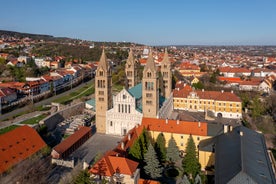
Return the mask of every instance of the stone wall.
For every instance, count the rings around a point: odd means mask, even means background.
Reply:
[[[57,112],[47,117],[39,122],[40,126],[42,124],[46,125],[48,130],[50,131],[56,128],[57,124],[58,124],[66,119],[71,118],[69,117],[77,115],[82,113],[85,107],[85,103],[83,102],[82,102],[75,105],[69,106],[64,109]]]

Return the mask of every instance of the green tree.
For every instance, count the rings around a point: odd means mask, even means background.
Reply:
[[[80,172],[76,178],[74,179],[72,183],[75,184],[90,184],[93,182],[90,180],[90,176],[87,169],[85,170],[80,171]]]
[[[136,159],[138,161],[143,161],[145,153],[147,152],[147,149],[150,142],[150,137],[148,131],[145,129],[144,128],[141,134],[138,138],[134,143],[134,144],[130,149],[129,153],[130,157]]]
[[[135,159],[137,161],[138,161],[142,160],[143,156],[142,158],[142,153],[140,145],[140,140],[138,139],[140,138],[136,139],[134,143],[130,148],[129,152],[130,158]]]
[[[166,145],[165,139],[163,133],[159,133],[159,134],[154,145],[155,150],[157,154],[157,156],[159,160],[161,163],[166,161],[166,147],[165,143]]]
[[[144,162],[147,164],[144,166],[144,170],[147,175],[151,178],[156,179],[160,177],[161,177],[162,169],[160,165],[159,160],[157,158],[156,153],[151,143],[150,142],[147,153],[144,156]]]
[[[196,155],[196,147],[193,139],[191,135],[190,136],[188,139],[186,149],[186,154],[182,161],[182,165],[185,173],[186,173],[193,178],[197,177],[196,176],[200,171],[200,169],[201,167]]]
[[[251,109],[252,117],[255,118],[259,117],[265,112],[265,108],[264,106],[258,97],[259,96],[255,96],[252,101],[251,104]]]
[[[167,153],[166,156],[166,160],[170,163],[174,164],[176,162],[180,159],[179,154],[179,149],[176,143],[176,142],[172,136],[168,143]]]
[[[193,87],[196,89],[203,89],[204,87],[203,83],[199,81],[200,82],[192,84],[192,88]]]

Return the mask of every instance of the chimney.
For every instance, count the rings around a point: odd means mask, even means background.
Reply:
[[[131,134],[129,132],[128,136],[128,140],[131,140]]]
[[[184,83],[184,88],[186,85],[186,83]]]
[[[166,124],[168,124],[168,118],[166,118]]]
[[[226,123],[224,126],[223,124],[224,132],[225,133],[229,132],[228,131],[228,125]]]
[[[241,131],[239,132],[240,136],[243,136],[243,132]]]
[[[224,90],[221,90],[221,93],[224,93]]]
[[[199,120],[198,122],[198,126],[200,129],[201,125],[201,122]]]
[[[204,92],[204,89],[202,89],[202,92]]]
[[[233,90],[231,90],[231,93],[233,93]]]
[[[179,123],[179,119],[177,119],[177,126]]]
[[[121,141],[121,149],[124,150],[124,146],[125,146],[123,141],[122,143]]]

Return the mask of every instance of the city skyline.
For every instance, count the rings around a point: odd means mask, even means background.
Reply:
[[[67,37],[95,41],[132,42],[150,45],[276,45],[276,25],[274,24],[276,17],[274,11],[276,6],[276,2],[271,0],[263,1],[254,0],[252,1],[239,1],[235,0],[227,2],[216,0],[212,0],[207,2],[195,1],[138,1],[98,1],[55,1],[51,0],[42,2],[32,0],[22,1],[10,0],[3,3],[2,13],[0,19],[1,24],[0,29],[5,30],[38,34],[46,34],[61,37]]]

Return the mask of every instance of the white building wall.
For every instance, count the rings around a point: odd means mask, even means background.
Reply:
[[[122,91],[113,98],[113,108],[107,111],[106,114],[106,134],[118,135],[121,136],[125,134],[131,129],[138,124],[141,124],[142,117],[142,113],[136,110],[135,99],[133,96],[131,96],[127,90],[123,89]]]

